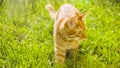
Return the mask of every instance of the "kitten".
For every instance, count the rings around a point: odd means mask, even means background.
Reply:
[[[85,35],[86,37],[85,33],[86,29],[85,24],[83,21],[83,17],[84,18],[86,14],[84,12],[83,14],[79,13],[79,11],[73,6],[69,4],[65,4],[62,6],[60,8],[57,12],[52,5],[48,4],[47,6],[46,4],[46,9],[47,9],[51,17],[55,20],[54,27],[54,40],[55,56],[55,61],[59,63],[64,63],[64,62],[66,55],[67,50],[71,50],[70,53],[70,57],[73,57],[76,52],[76,51],[78,48],[81,40],[85,39]]]

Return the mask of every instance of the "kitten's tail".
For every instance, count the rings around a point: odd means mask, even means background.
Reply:
[[[56,11],[52,5],[51,4],[47,4],[46,7],[46,8],[48,11],[51,17],[55,20],[56,18]]]

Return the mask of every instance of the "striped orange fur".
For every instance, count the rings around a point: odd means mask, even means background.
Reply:
[[[71,57],[73,57],[75,53],[79,46],[81,40],[85,39],[86,35],[85,34],[86,29],[85,27],[85,23],[83,22],[83,18],[84,18],[86,14],[79,13],[79,11],[73,6],[69,4],[65,4],[62,6],[60,8],[57,12],[52,5],[48,4],[47,6],[46,4],[46,9],[47,9],[51,17],[55,20],[54,27],[54,40],[55,56],[55,61],[59,63],[64,63],[64,62],[66,55],[67,50],[73,50],[69,52],[72,54],[71,55]]]

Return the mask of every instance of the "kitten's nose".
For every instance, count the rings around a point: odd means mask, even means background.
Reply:
[[[82,34],[82,39],[86,39],[86,38],[85,34]]]

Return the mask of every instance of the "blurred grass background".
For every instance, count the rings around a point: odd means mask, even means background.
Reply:
[[[120,1],[118,0],[0,0],[0,68],[63,68],[112,68],[120,68]],[[45,10],[45,5],[49,3],[52,4],[56,9],[60,9],[59,8],[62,4],[69,3],[75,6],[82,14],[82,12],[86,12],[89,14],[88,15],[85,21],[87,22],[86,25],[88,29],[87,30],[87,40],[81,43],[78,52],[75,59],[71,61],[72,60],[66,60],[65,64],[61,65],[55,64],[54,61],[54,54],[53,47],[54,49],[53,42],[53,29],[54,21],[50,18],[48,13],[46,9]]]

